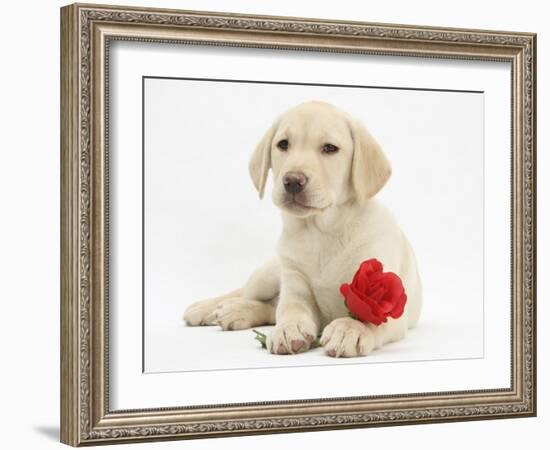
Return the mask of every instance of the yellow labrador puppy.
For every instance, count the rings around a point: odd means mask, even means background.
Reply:
[[[390,164],[379,145],[362,124],[334,106],[323,102],[312,101],[296,106],[280,116],[266,133],[252,155],[249,166],[251,179],[262,198],[270,167],[274,178],[273,201],[282,211],[283,227],[277,249],[277,257],[254,272],[242,289],[238,289],[223,296],[194,303],[185,311],[184,320],[189,325],[219,325],[225,330],[243,329],[261,325],[275,324],[267,339],[268,351],[278,354],[292,354],[307,351],[315,337],[321,333],[321,343],[329,356],[338,357],[362,356],[387,343],[403,338],[407,330],[416,325],[421,309],[421,284],[413,251],[405,236],[389,212],[377,201],[372,198],[385,184],[391,173]],[[362,261],[375,257],[382,262],[384,269],[400,275],[407,294],[407,304],[402,316],[377,326],[350,318],[339,289],[342,283],[350,282]]]

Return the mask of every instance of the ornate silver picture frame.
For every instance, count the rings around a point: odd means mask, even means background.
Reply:
[[[443,28],[220,13],[74,4],[61,9],[61,441],[73,446],[287,432],[534,416],[536,412],[536,35],[531,33]],[[399,393],[395,394],[325,398],[243,401],[205,405],[185,404],[174,406],[159,404],[153,408],[113,409],[110,381],[114,355],[110,353],[110,275],[110,189],[115,173],[111,171],[109,104],[110,95],[109,70],[111,45],[122,40],[163,45],[204,46],[262,49],[267,53],[292,50],[298,58],[301,52],[408,57],[421,61],[436,60],[504,62],[510,65],[510,148],[502,149],[502,158],[511,160],[508,184],[510,223],[506,223],[510,249],[510,295],[501,302],[510,318],[509,386],[482,389]]]

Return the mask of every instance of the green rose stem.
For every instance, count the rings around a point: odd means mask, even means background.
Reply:
[[[261,344],[262,348],[267,349],[266,341],[267,337],[264,333],[260,332],[257,330],[253,329],[252,331],[256,334],[255,339],[256,340]],[[321,346],[319,337],[313,341],[310,346],[310,350],[311,349]]]

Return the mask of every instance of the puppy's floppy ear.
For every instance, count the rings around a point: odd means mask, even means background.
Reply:
[[[249,172],[255,187],[259,194],[260,199],[263,198],[264,192],[269,170],[271,166],[271,146],[276,128],[276,124],[273,124],[270,128],[264,135],[256,147],[249,162]]]
[[[364,201],[373,196],[385,185],[391,174],[391,166],[381,147],[362,123],[355,119],[351,118],[350,125],[354,147],[351,174],[353,188],[359,201]]]

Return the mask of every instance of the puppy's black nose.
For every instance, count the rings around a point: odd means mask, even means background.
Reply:
[[[286,192],[294,194],[301,192],[304,188],[308,180],[304,173],[298,172],[289,172],[284,175],[283,180],[284,187]]]

